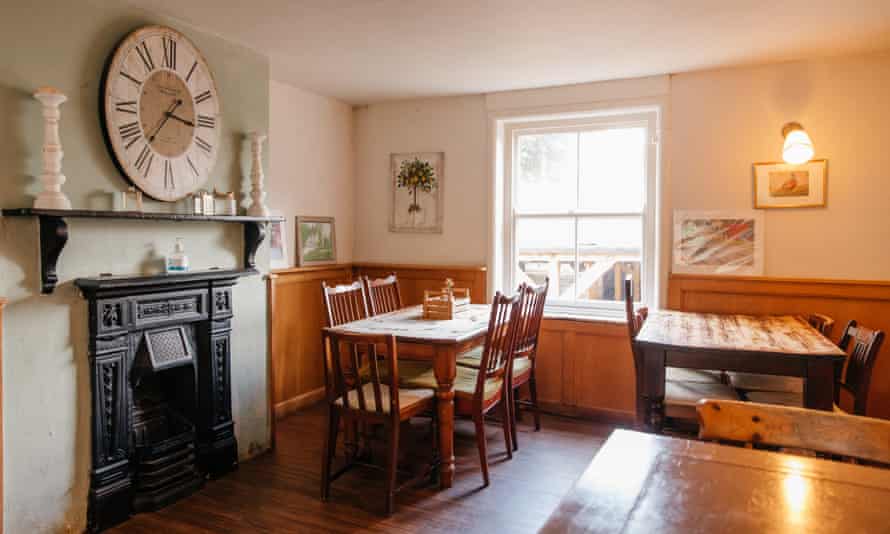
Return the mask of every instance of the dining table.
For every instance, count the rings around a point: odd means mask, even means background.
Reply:
[[[890,470],[777,452],[753,449],[617,429],[610,436],[539,531],[546,534],[567,533],[628,533],[805,532],[809,534],[844,532],[890,532],[890,508],[881,505],[890,501]]]
[[[436,390],[440,463],[439,479],[441,488],[450,488],[453,484],[455,466],[454,451],[454,383],[459,355],[483,343],[487,332],[491,306],[486,304],[470,304],[466,309],[456,312],[451,320],[440,320],[424,319],[421,305],[405,308],[332,327],[325,328],[326,332],[344,334],[386,334],[395,335],[399,360],[427,361],[432,364],[437,384]]]
[[[800,317],[791,315],[765,316],[684,312],[668,310],[651,311],[635,339],[635,355],[637,367],[637,421],[649,430],[660,431],[664,422],[665,371],[667,367],[728,371],[798,377],[804,380],[803,400],[805,408],[833,410],[836,384],[840,378],[846,355],[839,347]]]

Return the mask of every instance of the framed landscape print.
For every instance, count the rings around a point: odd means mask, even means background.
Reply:
[[[390,182],[392,190],[392,210],[390,218],[390,232],[443,233],[443,216],[444,152],[391,153],[391,173]]]
[[[750,211],[733,212],[719,211],[694,211],[676,210],[674,216],[673,273],[744,275],[763,275],[763,241],[764,225],[762,212]]]
[[[297,216],[296,221],[297,247],[297,266],[303,266],[336,263],[336,250],[334,217],[303,217]]]
[[[804,164],[796,165],[778,162],[774,163],[757,163],[753,164],[754,184],[754,208],[785,208],[808,207],[826,207],[827,179],[827,160],[822,160],[812,160]]]
[[[289,267],[289,261],[287,249],[286,232],[286,221],[276,221],[269,224],[270,250],[270,268],[275,269],[283,269]],[[280,215],[280,213],[273,213],[273,215]]]

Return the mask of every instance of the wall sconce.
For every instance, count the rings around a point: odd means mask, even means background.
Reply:
[[[814,151],[812,141],[800,123],[794,122],[789,122],[782,127],[782,135],[784,139],[783,150],[783,158],[785,162],[796,165],[805,163],[813,157]]]

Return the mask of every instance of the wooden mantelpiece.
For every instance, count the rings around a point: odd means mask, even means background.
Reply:
[[[190,215],[186,214],[119,211],[79,210],[60,210],[22,208],[18,209],[2,209],[2,215],[6,217],[37,217],[39,221],[41,272],[41,293],[51,295],[58,281],[56,266],[59,258],[68,240],[68,227],[65,219],[72,218],[140,220],[151,221],[197,222],[240,223],[244,228],[244,249],[243,262],[245,270],[256,268],[255,254],[265,237],[265,223],[284,221],[283,217],[278,216],[266,217],[211,215]]]

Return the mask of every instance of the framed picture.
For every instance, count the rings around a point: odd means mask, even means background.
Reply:
[[[283,269],[289,267],[289,261],[287,248],[286,227],[286,221],[271,222],[269,227],[270,245],[270,267],[273,269]],[[273,215],[280,215],[280,213],[273,213]]]
[[[444,152],[417,152],[407,153],[391,154],[391,170],[392,210],[390,220],[390,232],[443,233],[443,223]]]
[[[822,207],[826,206],[827,179],[827,160],[821,159],[797,165],[778,162],[762,163],[753,163],[754,187],[754,208],[777,208]]]
[[[751,210],[735,212],[731,211],[694,211],[676,210],[674,214],[673,273],[744,275],[763,275],[763,238],[764,230],[763,213]]]
[[[297,247],[297,266],[329,264],[336,262],[336,249],[334,217],[305,217],[297,216],[296,221]]]

